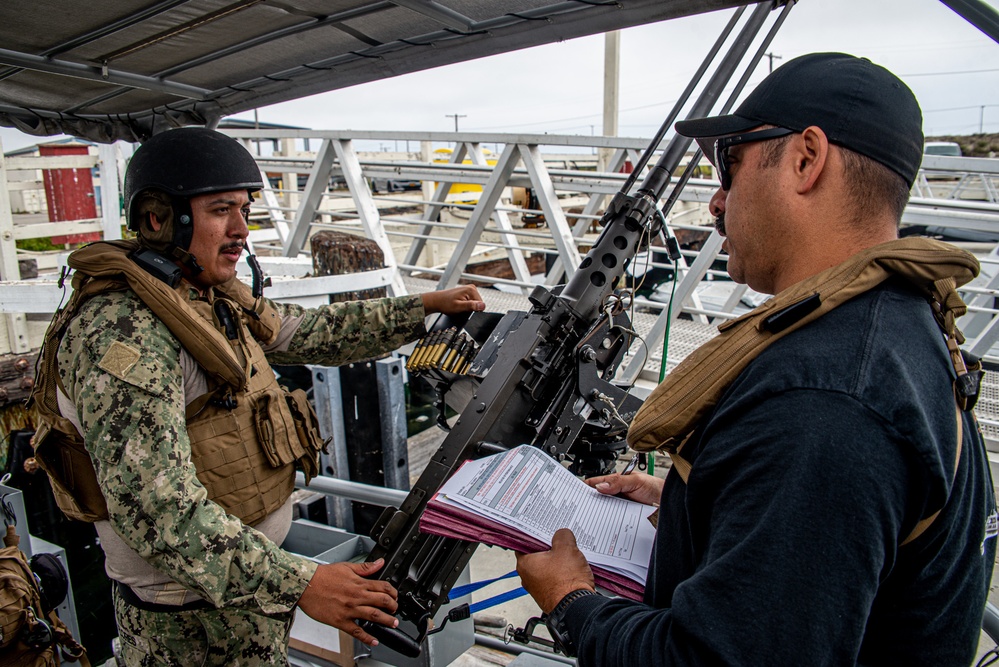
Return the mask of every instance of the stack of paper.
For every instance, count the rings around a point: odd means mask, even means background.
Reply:
[[[569,528],[575,534],[578,546],[590,564],[597,584],[621,596],[638,600],[642,598],[654,539],[654,529],[647,518],[656,508],[621,498],[600,494],[537,448],[524,445],[503,453],[465,463],[440,489],[428,505],[421,519],[421,530],[428,533],[504,547],[524,553],[538,552],[550,548],[553,535],[559,528]]]

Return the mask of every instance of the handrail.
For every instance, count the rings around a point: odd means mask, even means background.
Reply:
[[[262,255],[271,247],[292,257],[309,254],[307,244],[287,251],[288,234],[307,239],[311,228],[345,230],[379,239],[395,270],[404,276],[435,275],[441,280],[467,278],[527,291],[538,279],[554,285],[559,279],[552,269],[574,271],[572,251],[578,256],[595,239],[595,225],[608,195],[616,192],[627,178],[626,167],[647,144],[647,139],[569,135],[280,129],[226,131],[253,150],[279,148],[257,157],[263,172],[282,182],[269,188],[255,201],[251,221],[264,227],[251,237]],[[903,222],[957,234],[992,235],[990,245],[974,247],[990,277],[999,270],[982,249],[995,247],[999,238],[999,203],[990,198],[999,177],[999,160],[927,156],[920,177],[928,186],[915,188]],[[685,250],[680,279],[691,283],[678,293],[690,295],[679,308],[699,322],[737,316],[741,309],[736,298],[722,304],[700,302],[701,279],[725,280],[724,255],[718,251],[694,274],[685,267],[696,264],[701,250]],[[690,180],[669,220],[672,232],[700,237],[700,242],[710,245],[711,221],[704,206],[717,186],[709,177]],[[999,284],[986,278],[965,291],[971,306],[967,318],[977,317],[971,335],[999,336],[999,326],[989,326],[998,313],[992,301]],[[74,226],[73,222],[22,224],[19,219],[0,240],[12,258],[14,240],[48,235]],[[504,278],[490,278],[450,264],[462,252],[475,259],[506,259],[514,273]],[[30,285],[3,280],[0,284],[0,312],[9,313],[29,302]],[[423,182],[422,191],[379,195],[370,189],[372,179]],[[121,183],[114,160],[95,158],[103,181]],[[548,258],[545,276],[530,276],[525,261],[534,252]],[[963,182],[960,198],[933,196],[947,182]],[[509,198],[515,188],[533,189],[534,201],[513,203]],[[610,149],[612,156],[605,171],[595,171],[598,149]],[[104,229],[121,228],[120,211],[102,217]],[[640,298],[635,303],[654,317],[663,304]],[[495,164],[506,150],[514,153],[504,174],[497,174]],[[672,266],[655,256],[648,269],[658,272],[672,271]],[[30,169],[32,158],[19,155],[7,165]],[[38,286],[42,304],[52,304],[52,288]],[[329,163],[317,165],[316,154],[327,141]],[[275,257],[268,270],[280,272],[281,260]],[[395,144],[405,151],[369,150]],[[523,216],[533,216],[540,226],[526,226]],[[480,203],[488,198],[496,202],[486,210]],[[472,225],[474,232],[462,240],[462,232]],[[434,152],[439,146],[451,149],[452,154]],[[997,341],[984,339],[988,350]],[[302,204],[312,197],[312,209]],[[28,190],[20,183],[15,192]],[[58,254],[48,261],[56,266]]]

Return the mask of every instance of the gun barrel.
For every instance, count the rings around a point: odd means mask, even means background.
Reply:
[[[581,317],[592,318],[599,314],[608,296],[618,285],[630,260],[651,241],[651,237],[659,233],[660,226],[649,218],[657,213],[655,209],[676,170],[680,166],[692,140],[675,134],[657,162],[645,177],[634,197],[623,191],[616,195],[603,219],[604,231],[567,284],[560,297],[569,301],[573,308]],[[710,113],[727,83],[732,77],[756,36],[762,28],[771,9],[770,3],[762,2],[755,8],[742,31],[705,86],[692,106],[687,118],[698,118]],[[653,144],[646,153],[655,149]],[[688,170],[696,165],[690,164]]]

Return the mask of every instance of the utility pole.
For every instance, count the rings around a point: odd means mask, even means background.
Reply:
[[[256,108],[253,110],[254,118],[254,129],[258,130],[260,129],[259,122],[258,114],[258,110]],[[259,157],[261,155],[260,146],[260,140],[256,138],[255,142],[256,146],[256,152]]]
[[[461,118],[467,117],[467,115],[455,114],[445,114],[445,117],[454,118],[455,132],[457,133],[459,128],[458,127],[458,119]]]
[[[984,112],[986,108],[995,107],[999,107],[999,105],[995,104],[987,104],[983,105],[980,105],[979,133],[980,134],[984,133]]]
[[[772,52],[768,52],[763,55],[769,59],[769,72],[773,73],[773,62],[776,58],[778,60],[782,59],[782,56],[776,55]]]
[[[612,31],[605,34],[604,82],[603,101],[603,135],[610,137],[617,136],[618,132],[619,71],[620,65],[620,31]],[[609,162],[613,152],[611,148],[601,148],[598,152],[598,171],[606,171],[609,167]]]

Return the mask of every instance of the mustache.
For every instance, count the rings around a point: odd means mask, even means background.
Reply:
[[[725,226],[724,213],[717,215],[714,222],[714,226],[718,233],[724,236],[726,233]]]
[[[245,244],[240,241],[233,241],[222,246],[219,250],[223,252],[232,249],[237,249],[241,250],[245,249]]]

